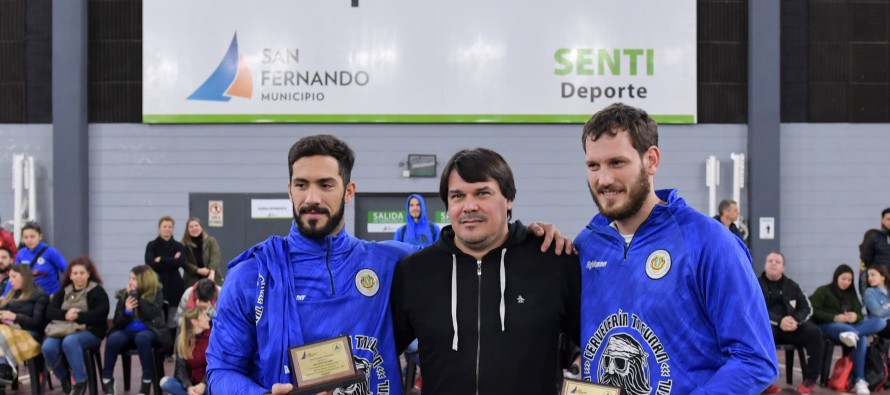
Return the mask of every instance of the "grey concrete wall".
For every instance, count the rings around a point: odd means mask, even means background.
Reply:
[[[14,154],[23,154],[34,157],[37,170],[36,176],[37,192],[37,218],[45,235],[45,239],[51,243],[54,237],[63,237],[63,235],[54,236],[53,227],[54,216],[51,205],[51,198],[53,190],[52,181],[53,156],[52,151],[52,126],[47,124],[18,125],[0,124],[0,213],[3,223],[11,221],[13,217],[14,197],[12,186],[12,158]]]

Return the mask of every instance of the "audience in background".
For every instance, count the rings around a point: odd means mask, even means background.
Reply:
[[[173,238],[174,220],[168,216],[163,216],[158,223],[158,237],[147,244],[144,259],[145,264],[154,270],[163,289],[162,299],[166,307],[168,320],[166,324],[166,328],[175,328],[173,317],[178,302],[185,288],[180,270],[185,264],[185,251],[184,246]]]
[[[184,312],[175,346],[175,365],[174,376],[166,376],[161,379],[161,386],[163,390],[173,395],[199,395],[207,393],[207,388],[205,376],[207,363],[205,356],[210,336],[210,318],[206,313],[205,309],[198,307],[192,307]]]
[[[9,383],[16,378],[17,363],[24,363],[26,358],[31,358],[35,355],[39,355],[39,342],[42,338],[43,329],[45,325],[44,314],[48,301],[48,297],[40,287],[36,284],[28,267],[21,265],[12,267],[9,273],[11,290],[0,299],[0,325],[9,326],[3,331],[4,342],[0,343],[0,348],[3,352],[0,358],[0,382]],[[25,342],[16,338],[18,330],[22,330],[32,337],[35,342],[27,341],[33,349],[21,349]]]
[[[860,395],[870,393],[865,376],[864,368],[868,336],[879,332],[886,327],[886,321],[882,319],[862,316],[862,306],[853,285],[853,270],[849,265],[841,264],[834,272],[832,283],[819,287],[810,298],[814,310],[813,321],[819,325],[825,337],[854,349],[851,357],[853,364],[853,373],[855,380],[855,392]]]
[[[184,293],[181,299],[176,313],[175,320],[179,326],[181,320],[182,314],[188,309],[197,307],[203,309],[212,320],[216,313],[216,306],[220,288],[211,280],[207,278],[199,280],[194,286],[187,289]]]
[[[11,233],[2,227],[2,218],[0,218],[0,247],[4,247],[8,249],[11,253],[12,260],[13,258],[14,260],[17,253],[18,248]]]
[[[58,291],[60,282],[58,276],[66,271],[67,265],[65,260],[61,253],[54,248],[49,246],[42,241],[43,235],[40,226],[32,221],[23,226],[22,233],[22,240],[25,248],[21,249],[16,256],[15,263],[29,266],[36,283],[41,286],[46,293],[52,295]],[[4,293],[8,292],[10,286],[7,286]]]
[[[0,246],[0,290],[5,290],[7,286],[9,279],[9,273],[11,268],[13,264],[13,254],[10,249],[4,246]]]

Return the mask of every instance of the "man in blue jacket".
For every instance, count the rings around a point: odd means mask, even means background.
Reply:
[[[355,155],[346,143],[329,134],[304,137],[291,146],[288,156],[289,169],[288,194],[293,206],[294,221],[289,234],[283,237],[274,236],[250,248],[228,264],[229,271],[218,300],[213,332],[206,355],[208,386],[211,394],[288,394],[293,388],[287,348],[344,335],[351,336],[354,363],[366,375],[367,381],[346,388],[334,390],[334,394],[400,395],[399,368],[389,302],[391,280],[397,262],[417,249],[413,246],[395,241],[373,242],[357,239],[345,231],[344,206],[353,199],[356,186],[350,177]],[[546,249],[555,237],[558,250],[563,247],[562,238],[551,228],[541,248]],[[537,226],[532,230],[541,236],[543,227]]]
[[[675,190],[653,190],[654,177],[661,161],[656,123],[642,110],[618,103],[610,106],[595,114],[586,124],[582,135],[589,189],[599,212],[575,240],[582,266],[581,343],[583,379],[623,388],[630,395],[655,394],[758,393],[772,383],[778,374],[774,344],[767,313],[758,284],[751,268],[751,258],[742,241],[719,223],[688,206]]]

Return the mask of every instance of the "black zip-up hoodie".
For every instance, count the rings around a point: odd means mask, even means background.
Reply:
[[[503,245],[487,253],[480,262],[459,250],[454,243],[455,234],[450,225],[442,229],[441,238],[433,245],[406,258],[397,266],[393,281],[391,299],[398,352],[402,351],[416,336],[419,340],[420,358],[423,368],[424,394],[555,394],[559,385],[558,338],[560,332],[565,332],[573,342],[578,343],[580,300],[580,266],[577,256],[555,255],[553,246],[545,254],[539,250],[543,239],[528,232],[519,221],[509,225],[509,236]]]

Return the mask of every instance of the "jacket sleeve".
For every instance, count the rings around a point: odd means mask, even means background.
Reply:
[[[179,304],[175,313],[174,319],[178,328],[181,321],[182,315],[187,307],[188,301],[191,295],[194,290],[194,286],[188,288],[184,291],[179,303]]]
[[[828,306],[830,296],[828,288],[823,286],[818,288],[810,298],[813,309],[813,321],[818,324],[825,323],[829,323],[834,321],[835,314]]]
[[[873,234],[865,243],[864,248],[862,249],[860,257],[862,262],[865,263],[866,267],[870,266],[873,262],[874,258],[875,246],[875,238]]]
[[[792,281],[790,285],[792,291],[795,296],[795,310],[791,315],[799,324],[809,320],[813,313],[813,309],[808,297],[806,295],[800,288],[798,284]]]
[[[698,395],[724,393],[730,388],[764,389],[778,377],[778,368],[774,342],[762,293],[751,268],[751,258],[742,240],[728,232],[720,232],[697,248],[702,249],[698,257],[698,274],[695,281],[702,296],[702,304],[709,320],[715,329],[716,338],[722,354],[729,356],[715,373],[691,393]]]
[[[869,316],[880,318],[884,318],[890,315],[890,309],[886,309],[881,302],[881,293],[879,289],[875,287],[871,287],[866,289],[863,300]]]
[[[566,315],[563,320],[563,330],[571,341],[576,345],[580,345],[580,311],[581,289],[581,269],[579,259],[577,255],[570,255],[563,258],[565,277],[564,305],[566,306]],[[556,253],[548,249],[548,254]]]
[[[767,306],[767,312],[770,324],[773,326],[778,326],[783,318],[780,314],[769,309],[769,306]],[[758,284],[760,288],[762,297],[766,303],[767,300],[766,289],[766,285],[762,278],[758,278]]]
[[[159,270],[158,263],[154,261],[156,257],[154,250],[154,239],[153,241],[148,242],[145,250],[144,261],[146,265],[150,266],[153,270],[157,271]]]
[[[220,266],[221,258],[221,253],[219,245],[216,239],[212,237],[208,237],[208,238],[205,242],[205,246],[209,254],[209,259],[205,263],[206,267],[214,271],[216,278],[212,279],[219,285],[221,278]]]
[[[396,350],[398,354],[401,354],[413,340],[416,336],[410,322],[407,306],[408,300],[406,286],[407,285],[405,271],[407,266],[405,258],[397,264],[394,271],[393,280],[390,292],[390,300],[393,324],[396,343]]]
[[[144,298],[140,298],[137,308],[139,315],[139,319],[148,325],[159,317],[162,317],[163,313],[163,293],[160,287],[155,293],[152,301]]]
[[[48,302],[48,297],[45,293],[41,293],[34,301],[33,305],[33,309],[30,315],[24,314],[17,314],[15,322],[19,324],[24,329],[35,331],[41,331],[45,325],[44,313]]]
[[[174,256],[166,257],[162,257],[161,262],[168,264],[168,271],[178,271],[178,269],[185,266],[185,257],[186,253],[185,248],[182,244],[174,241],[175,249]],[[176,251],[180,254],[179,258],[175,258]]]
[[[253,263],[246,260],[230,270],[226,283],[221,292],[217,306],[218,312],[213,322],[214,326],[206,354],[207,364],[206,377],[209,394],[214,395],[237,393],[241,395],[263,394],[271,390],[258,385],[249,375],[254,358],[258,351],[253,295],[256,288],[256,274],[244,270],[244,266]]]
[[[54,248],[50,248],[46,251],[46,255],[49,255],[48,258],[56,271],[56,272],[50,274],[59,277],[59,276],[66,271],[67,267],[67,263],[64,257],[59,251]]]
[[[184,271],[194,276],[197,276],[197,268],[196,259],[194,255],[194,250],[188,246],[183,243],[185,252],[183,255],[183,267]]]
[[[175,358],[175,364],[174,377],[183,385],[184,389],[186,389],[194,385],[191,381],[190,378],[186,360],[183,359],[177,354]]]
[[[88,326],[107,325],[107,319],[110,308],[108,296],[106,292],[102,286],[96,286],[87,296],[87,301],[88,309],[79,313],[76,322],[84,324]],[[52,298],[55,302],[56,297]]]
[[[114,329],[124,329],[129,323],[133,321],[134,317],[133,315],[129,315],[125,313],[125,307],[124,303],[126,298],[126,294],[121,295],[118,291],[116,294],[117,300],[114,314],[112,324]]]
[[[60,288],[49,302],[47,306],[46,315],[47,321],[58,320],[65,320],[65,315],[66,311],[61,310],[61,305],[64,299],[64,295],[65,291],[64,288]],[[107,317],[107,311],[106,314]]]

